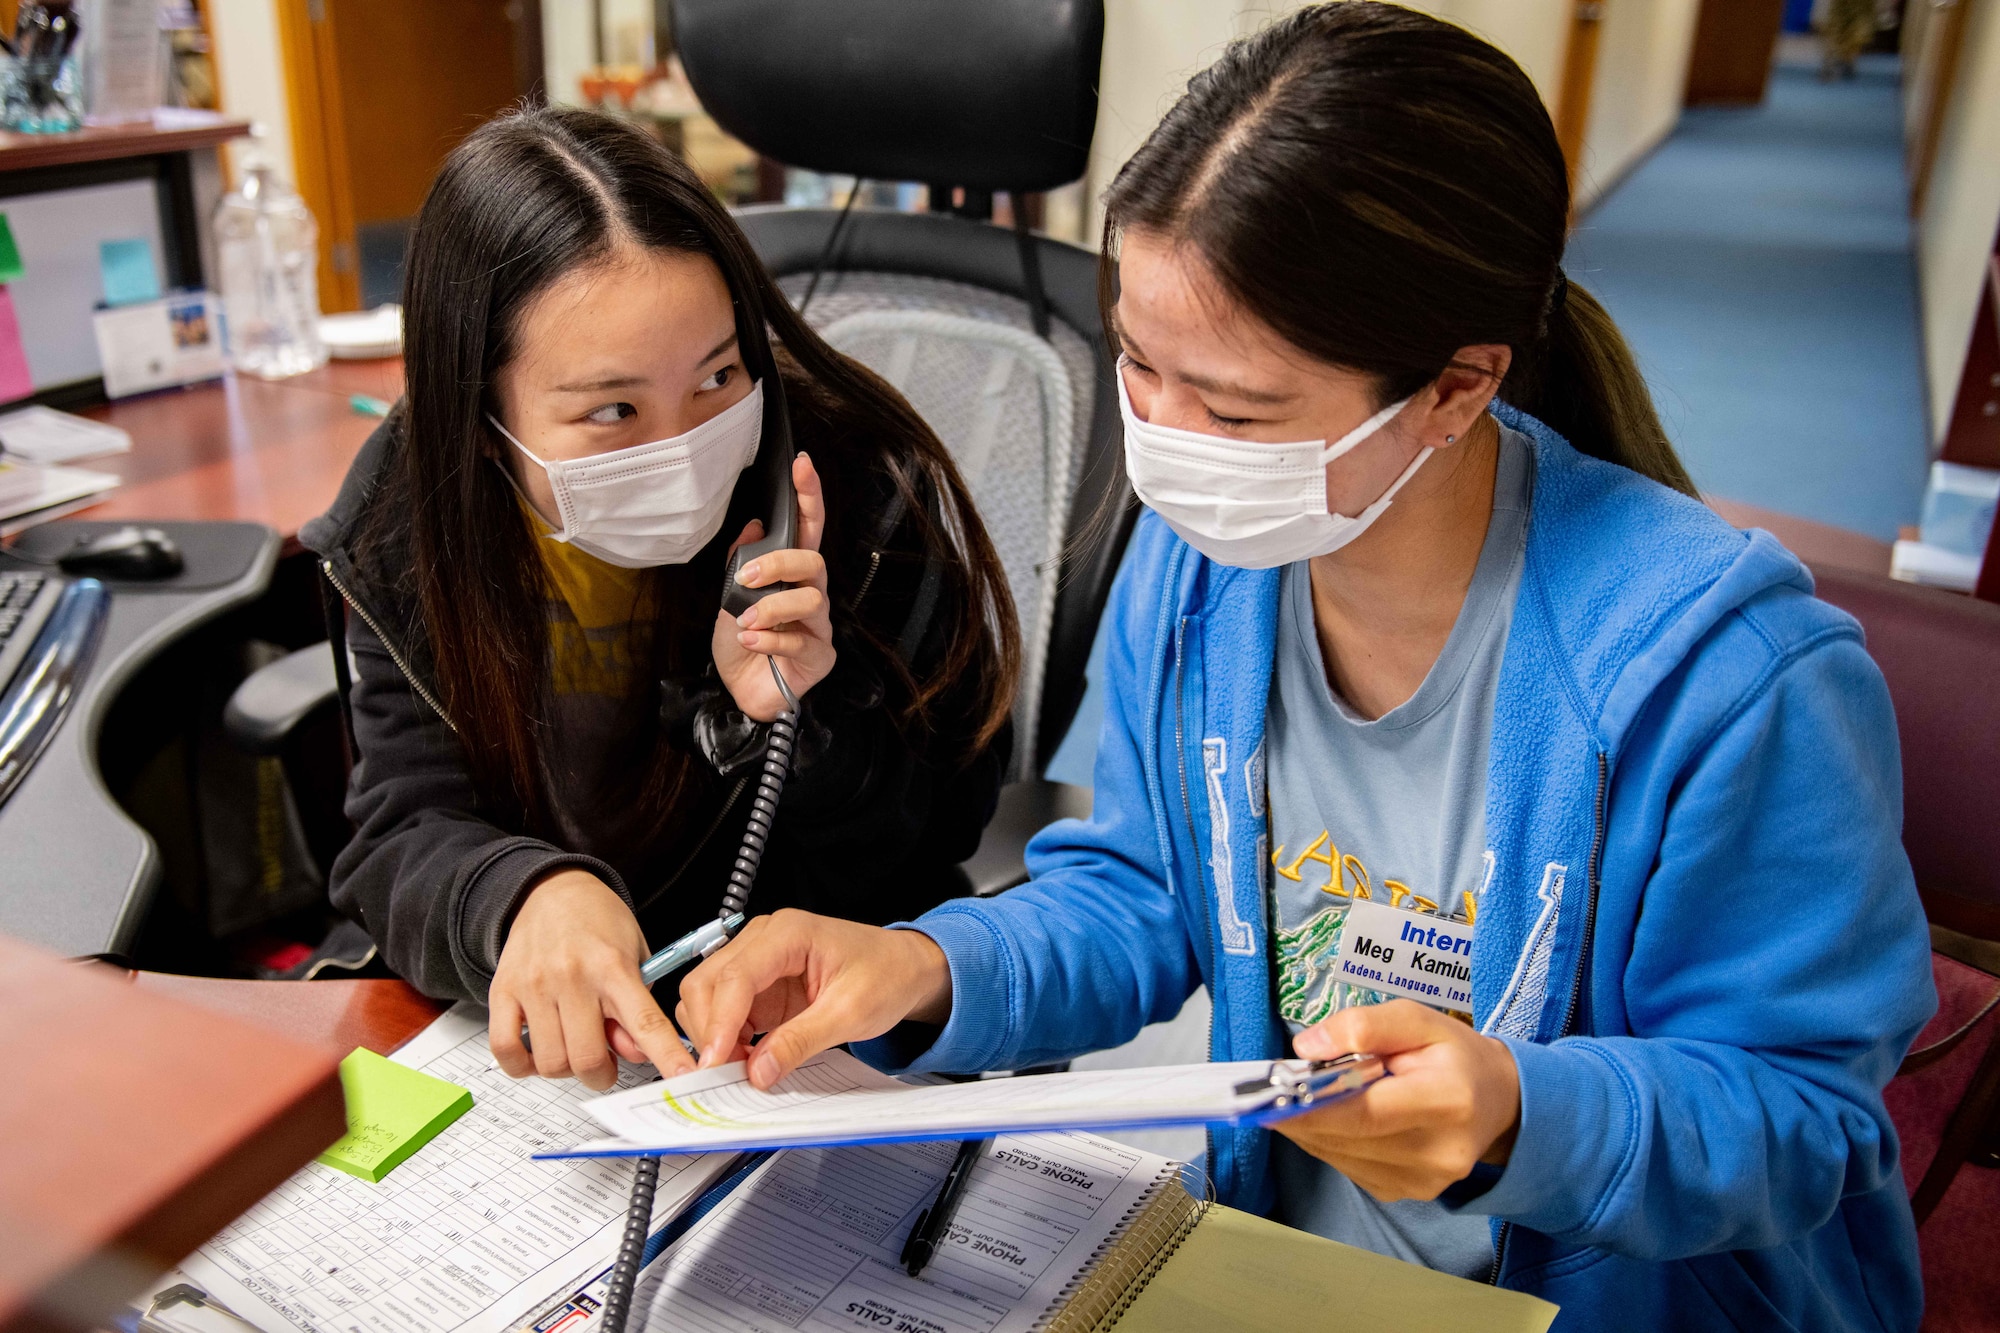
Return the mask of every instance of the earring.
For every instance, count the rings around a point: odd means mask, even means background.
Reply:
[[[1455,443],[1457,436],[1454,434],[1448,434],[1446,437],[1447,444]]]

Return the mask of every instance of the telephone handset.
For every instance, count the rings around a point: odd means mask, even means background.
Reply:
[[[767,499],[757,512],[764,524],[764,537],[736,549],[727,562],[721,605],[733,616],[739,616],[763,597],[791,585],[779,583],[752,589],[740,586],[735,575],[743,564],[767,553],[796,547],[798,538],[797,502],[792,475],[795,454],[782,382],[774,364],[768,362],[762,380],[764,399],[760,450],[742,484],[756,485]]]

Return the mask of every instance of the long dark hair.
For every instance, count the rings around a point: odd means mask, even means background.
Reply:
[[[768,339],[788,396],[796,441],[812,454],[826,489],[828,523],[823,544],[837,616],[869,569],[861,537],[878,518],[849,512],[848,497],[886,476],[930,550],[940,552],[956,611],[943,650],[918,673],[888,642],[851,616],[841,628],[859,637],[893,694],[888,702],[907,734],[926,728],[940,699],[972,714],[949,729],[976,751],[989,741],[1008,716],[1019,657],[1018,633],[1001,567],[947,451],[904,399],[876,375],[831,348],[800,319],[762,268],[743,233],[691,169],[651,136],[616,118],[574,109],[522,110],[487,122],[452,151],[434,181],[414,227],[404,285],[407,394],[395,421],[403,437],[385,489],[370,510],[376,550],[408,549],[407,568],[385,571],[414,596],[442,706],[461,739],[480,796],[535,827],[548,815],[540,767],[549,663],[545,575],[516,493],[496,462],[506,449],[487,421],[496,377],[515,354],[516,320],[530,301],[565,273],[606,259],[619,244],[706,256],[718,266],[732,295],[745,364],[758,371]],[[662,674],[702,669],[719,602],[724,549],[746,518],[733,511],[721,537],[691,563],[655,570],[653,662]],[[665,822],[692,769],[656,726],[639,726],[642,780],[635,793]]]
[[[1603,306],[1560,271],[1570,206],[1568,175],[1550,118],[1530,80],[1508,56],[1461,28],[1398,6],[1361,0],[1310,6],[1233,45],[1201,74],[1115,179],[1107,194],[1104,242],[1106,296],[1120,234],[1135,227],[1192,243],[1234,298],[1290,342],[1321,361],[1374,375],[1384,405],[1432,381],[1465,345],[1506,344],[1514,355],[1498,396],[1549,424],[1581,451],[1625,466],[1692,496],[1696,491],[1666,436],[1629,350]]]

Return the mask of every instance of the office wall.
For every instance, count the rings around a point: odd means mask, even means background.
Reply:
[[[1934,444],[1940,443],[1951,412],[1977,308],[1984,270],[2000,220],[2000,2],[1975,4],[1967,17],[1958,73],[1945,114],[1929,188],[1916,234],[1926,365]]]
[[[1484,37],[1514,58],[1533,80],[1545,103],[1553,110],[1560,88],[1573,8],[1572,0],[1432,0],[1411,6],[1450,20]]]
[[[1188,79],[1215,58],[1230,39],[1298,6],[1253,6],[1230,0],[1106,0],[1105,34],[1097,120],[1085,189],[1087,202],[1077,240],[1092,245],[1102,229],[1102,197],[1119,168],[1140,145],[1184,89]]]
[[[275,0],[208,0],[222,110],[228,114],[250,118],[261,130],[262,149],[286,180],[296,182],[276,5]],[[240,140],[225,149],[233,173],[251,146]]]
[[[1101,197],[1121,164],[1136,150],[1195,73],[1213,61],[1232,38],[1254,32],[1302,5],[1268,0],[1107,0],[1105,44],[1098,117],[1079,235],[1087,243],[1098,234],[1102,223]],[[1478,32],[1519,60],[1546,100],[1556,96],[1567,42],[1572,0],[1432,0],[1410,6],[1444,17]],[[1613,0],[1613,4],[1650,3],[1654,0]],[[1672,0],[1692,8],[1693,0]]]
[[[1580,211],[1614,185],[1672,131],[1679,120],[1700,0],[1606,0],[1582,163],[1575,193]]]
[[[595,40],[591,30],[592,14],[591,5],[544,0],[541,6],[544,50],[545,90],[549,101],[575,105],[579,96],[577,77],[595,63]]]

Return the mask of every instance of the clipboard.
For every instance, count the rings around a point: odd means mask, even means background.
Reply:
[[[1118,1131],[1193,1125],[1266,1125],[1354,1095],[1388,1074],[1379,1057],[1359,1053],[1328,1061],[1286,1060],[1216,1063],[1068,1073],[931,1085],[911,1085],[882,1074],[840,1050],[815,1056],[766,1093],[751,1087],[742,1061],[592,1099],[582,1108],[613,1137],[535,1155],[544,1160],[881,1144],[1071,1130]]]

